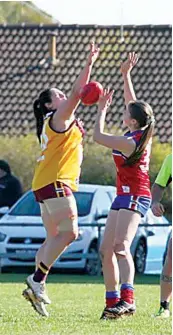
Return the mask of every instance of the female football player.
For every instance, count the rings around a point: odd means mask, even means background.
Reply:
[[[104,90],[104,94],[100,97],[93,138],[99,144],[112,149],[112,152],[117,172],[117,195],[112,204],[108,217],[102,243],[100,248],[106,292],[106,306],[101,318],[115,318],[125,314],[133,314],[136,309],[135,304],[133,280],[134,282],[134,265],[130,249],[131,244],[136,232],[141,219],[145,214],[150,206],[151,202],[150,184],[148,172],[149,166],[151,143],[154,127],[154,118],[152,109],[148,103],[137,100],[134,92],[130,74],[132,68],[136,65],[138,58],[137,54],[131,53],[128,58],[121,66],[121,70],[124,82],[124,91],[126,110],[124,111],[123,120],[128,129],[124,136],[117,136],[104,132],[104,127],[106,112],[111,103],[112,99],[113,91],[109,92],[109,89]],[[121,289],[120,298],[118,292],[119,276],[121,281]]]
[[[71,95],[67,98],[63,92],[56,88],[48,89],[42,92],[39,97],[34,103],[34,113],[36,118],[37,134],[41,147],[41,154],[38,159],[32,184],[32,188],[36,198],[40,205],[42,219],[46,230],[47,236],[45,242],[38,251],[36,257],[36,269],[35,273],[27,277],[26,281],[28,289],[24,290],[23,294],[31,303],[38,313],[44,316],[48,316],[48,312],[46,311],[45,304],[50,304],[50,300],[45,291],[45,281],[51,267],[57,258],[78,235],[77,216],[77,209],[75,200],[72,191],[76,191],[78,187],[83,151],[82,144],[83,130],[82,125],[79,121],[75,119],[75,113],[80,101],[80,93],[81,89],[89,80],[92,67],[98,56],[100,50],[91,42],[91,50],[85,66],[76,81],[72,90]]]

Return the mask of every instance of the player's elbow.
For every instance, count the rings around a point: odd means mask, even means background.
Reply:
[[[93,141],[97,143],[100,143],[100,134],[96,131],[94,131],[93,136]]]

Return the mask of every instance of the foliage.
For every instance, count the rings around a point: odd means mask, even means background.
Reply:
[[[39,146],[37,142],[36,136],[32,135],[29,135],[25,137],[21,136],[22,137],[12,137],[4,136],[0,137],[0,158],[7,160],[11,167],[13,172],[21,181],[25,190],[28,190],[31,186],[32,177],[34,172],[34,168],[36,160],[39,155]]]
[[[40,24],[38,23],[50,24],[55,22],[55,20],[50,16],[46,13],[39,9],[30,1],[1,1],[0,4],[0,23],[14,24],[25,23],[31,23]]]
[[[171,144],[165,143],[162,144],[157,141],[157,138],[155,138],[153,142],[151,158],[150,167],[150,174],[151,184],[153,184],[159,171],[166,156],[172,152]],[[162,202],[164,206],[165,210],[165,215],[171,222],[172,218],[172,185],[169,185],[165,190]]]

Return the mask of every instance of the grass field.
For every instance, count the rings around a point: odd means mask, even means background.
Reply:
[[[83,275],[65,274],[52,274],[49,276],[47,288],[49,295],[52,300],[52,304],[47,308],[51,316],[46,319],[40,316],[31,308],[29,303],[20,295],[25,286],[23,282],[26,275],[22,274],[17,274],[5,273],[0,275],[0,335],[59,335],[63,334],[68,335],[146,335],[167,335],[172,334],[171,327],[171,320],[157,320],[152,318],[152,314],[156,312],[158,308],[159,298],[159,276],[142,276],[136,278],[135,292],[136,296],[137,312],[135,316],[109,321],[100,321],[99,318],[104,306],[104,293],[103,278],[99,277],[90,277]]]

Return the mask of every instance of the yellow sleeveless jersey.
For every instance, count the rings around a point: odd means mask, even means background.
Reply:
[[[80,167],[82,162],[83,154],[82,139],[84,131],[82,127],[78,121],[74,120],[70,126],[66,131],[62,132],[57,132],[51,129],[49,122],[51,117],[48,117],[44,122],[43,130],[41,137],[41,156],[38,158],[32,185],[33,192],[53,182],[58,181],[62,182],[68,186],[74,191],[78,190],[78,185],[80,173]]]

